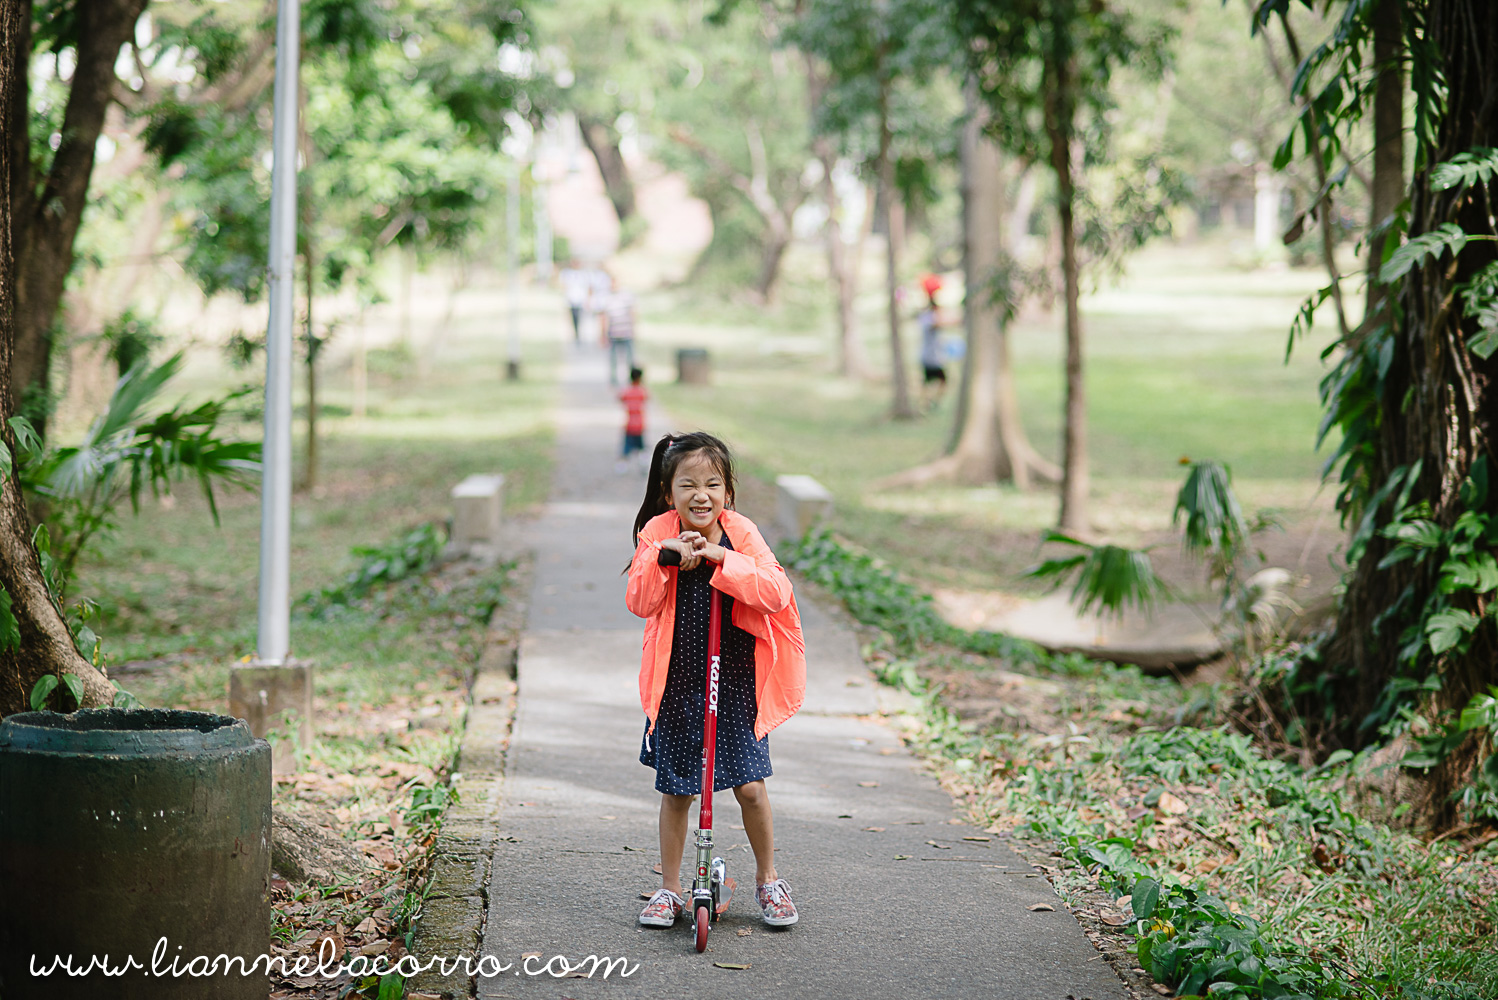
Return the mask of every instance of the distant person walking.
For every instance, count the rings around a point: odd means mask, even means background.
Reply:
[[[611,281],[612,290],[605,302],[602,313],[609,347],[609,382],[611,386],[618,384],[621,358],[623,363],[622,369],[626,374],[635,367],[634,346],[636,327],[636,302],[634,294],[623,289],[616,278]]]
[[[619,473],[626,472],[632,455],[639,454],[642,470],[648,458],[643,450],[643,438],[645,430],[645,410],[649,395],[643,384],[643,370],[634,366],[630,370],[630,384],[617,395],[625,408],[626,418],[621,456],[616,468]]]
[[[574,334],[574,344],[581,344],[581,330],[583,317],[589,303],[593,281],[590,271],[582,268],[575,258],[560,272],[559,278],[570,313]]]
[[[944,356],[940,336],[940,315],[935,296],[942,286],[941,280],[935,275],[927,275],[922,280],[922,288],[927,296],[927,305],[916,315],[921,337],[921,362],[923,370],[923,404],[925,409],[932,410],[940,403],[947,385]]]
[[[589,284],[589,308],[593,315],[598,318],[598,326],[591,331],[598,339],[600,346],[606,346],[607,340],[603,316],[614,286],[612,277],[601,267],[595,266],[587,269]]]

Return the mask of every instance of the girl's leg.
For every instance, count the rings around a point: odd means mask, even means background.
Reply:
[[[761,885],[776,881],[777,875],[774,860],[773,818],[764,780],[759,780],[733,788],[736,798],[741,808],[745,830],[756,860],[756,882]]]
[[[663,794],[659,818],[659,832],[661,853],[662,887],[681,895],[680,869],[688,828],[690,806],[696,796]]]

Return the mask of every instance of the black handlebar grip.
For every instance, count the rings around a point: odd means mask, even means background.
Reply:
[[[658,565],[665,567],[674,566],[679,566],[681,563],[681,555],[677,550],[661,548],[658,552]]]

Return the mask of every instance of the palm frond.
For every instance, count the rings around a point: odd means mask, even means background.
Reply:
[[[1066,544],[1084,550],[1078,554],[1047,560],[1027,571],[1026,577],[1051,581],[1053,589],[1060,588],[1075,571],[1076,577],[1070,596],[1073,605],[1081,614],[1094,613],[1120,618],[1130,606],[1149,616],[1162,597],[1168,595],[1168,587],[1155,573],[1147,551],[1112,545],[1094,545],[1052,530],[1043,542]]]
[[[1188,550],[1199,556],[1210,558],[1214,556],[1229,562],[1237,558],[1249,533],[1249,528],[1231,484],[1231,472],[1228,466],[1215,460],[1191,462],[1189,475],[1178,494],[1173,514],[1173,524],[1180,524],[1184,516],[1184,544]]]

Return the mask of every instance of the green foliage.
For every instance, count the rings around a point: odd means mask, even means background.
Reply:
[[[1383,283],[1392,283],[1401,279],[1414,268],[1422,265],[1427,258],[1439,259],[1445,251],[1450,250],[1453,256],[1459,254],[1471,237],[1454,223],[1443,223],[1436,230],[1413,237],[1395,251],[1383,265],[1378,276]]]
[[[335,608],[346,606],[365,597],[377,587],[400,581],[425,572],[440,559],[446,539],[445,530],[433,523],[426,523],[404,533],[398,538],[382,545],[353,547],[352,554],[361,562],[338,584],[306,595],[297,602],[303,610],[312,615],[326,615]]]
[[[82,705],[83,687],[82,682],[76,675],[63,672],[60,676],[56,674],[43,674],[33,686],[29,696],[29,704],[32,711],[41,711],[46,710],[50,699],[54,693],[60,689],[66,691],[71,698],[74,710]]]
[[[1498,542],[1498,519],[1488,515],[1489,471],[1486,456],[1478,457],[1459,493],[1465,509],[1450,528],[1443,528],[1430,518],[1427,504],[1398,505],[1390,523],[1379,532],[1396,543],[1377,565],[1380,570],[1409,560],[1419,565],[1428,561],[1437,566],[1438,585],[1428,594],[1418,621],[1401,636],[1401,658],[1414,669],[1431,666],[1424,653],[1439,657],[1452,651],[1464,653],[1484,618],[1469,609],[1483,606],[1498,587],[1498,565],[1492,550]]]
[[[1186,480],[1178,494],[1172,516],[1172,523],[1180,526],[1184,515],[1183,542],[1188,552],[1214,563],[1235,561],[1241,553],[1249,533],[1249,528],[1232,487],[1231,470],[1223,463],[1213,460],[1190,462],[1190,470]]]
[[[1082,614],[1097,611],[1120,619],[1130,605],[1146,615],[1152,614],[1157,601],[1168,591],[1165,583],[1155,574],[1147,551],[1106,544],[1091,544],[1056,531],[1049,531],[1044,539],[1044,543],[1060,543],[1082,550],[1080,554],[1046,560],[1027,572],[1027,577],[1048,581],[1058,589],[1074,571],[1077,576],[1069,599]]]
[[[1448,161],[1438,165],[1430,172],[1431,190],[1439,191],[1457,187],[1468,187],[1478,184],[1487,184],[1498,169],[1498,149],[1479,147],[1458,154]]]
[[[412,792],[411,805],[402,813],[407,825],[431,828],[439,827],[441,818],[450,806],[460,801],[459,792],[448,783],[415,787]]]
[[[191,476],[197,480],[216,522],[215,482],[250,487],[259,468],[259,443],[226,441],[218,436],[218,421],[241,392],[188,409],[184,403],[151,415],[165,386],[181,369],[183,358],[180,352],[156,367],[144,358],[118,381],[104,412],[92,423],[81,444],[26,453],[22,485],[49,502],[50,535],[57,546],[55,589],[60,594],[79,557],[99,532],[114,529],[121,501],[128,495],[133,509],[138,510],[142,492],[148,487],[155,496],[169,492],[173,481]]]
[[[151,319],[139,315],[132,309],[127,308],[123,313],[106,323],[100,337],[107,347],[107,356],[116,363],[118,374],[122,378],[141,362],[148,360],[151,352],[164,341]]]
[[[1093,159],[1101,159],[1102,148],[1096,143],[1107,135],[1104,116],[1115,104],[1109,84],[1116,71],[1127,64],[1144,79],[1157,78],[1168,63],[1171,26],[1116,6],[1082,3],[1077,0],[962,0],[956,5],[958,32],[972,40],[967,57],[987,103],[996,111],[995,125],[1001,143],[1015,154],[1034,162],[1049,163],[1051,138],[1047,131],[1048,100],[1054,99],[1086,116],[1077,133],[1088,140]],[[1057,68],[1068,67],[1068,84],[1057,93]]]
[[[1000,633],[962,630],[945,622],[936,611],[930,596],[902,579],[885,564],[866,553],[854,552],[824,528],[814,528],[787,552],[784,563],[825,588],[842,601],[856,618],[887,633],[899,651],[906,655],[939,643],[980,654],[1033,665],[1050,665],[1060,661],[1033,644]]]
[[[19,624],[14,614],[12,598],[7,590],[0,586],[0,651],[8,651],[18,648],[20,644]]]
[[[524,38],[521,7],[465,1],[435,6],[411,2],[369,3],[358,0],[320,0],[303,6],[303,124],[311,155],[301,171],[301,249],[312,248],[318,286],[335,291],[347,280],[368,281],[379,252],[393,243],[446,250],[463,246],[486,220],[489,199],[500,183],[502,160],[494,147],[507,133],[506,115],[530,109],[513,72],[502,69],[499,47]],[[271,87],[242,84],[232,101],[205,100],[182,86],[161,89],[162,97],[147,110],[146,145],[176,175],[172,189],[184,219],[185,266],[207,294],[228,290],[251,302],[265,292],[270,188],[268,130],[257,123],[270,112]],[[267,25],[217,10],[197,15],[186,21],[176,10],[163,13],[160,40],[141,54],[149,69],[168,60],[192,63],[204,88],[236,74],[255,79],[251,64],[260,48],[253,36]]]

